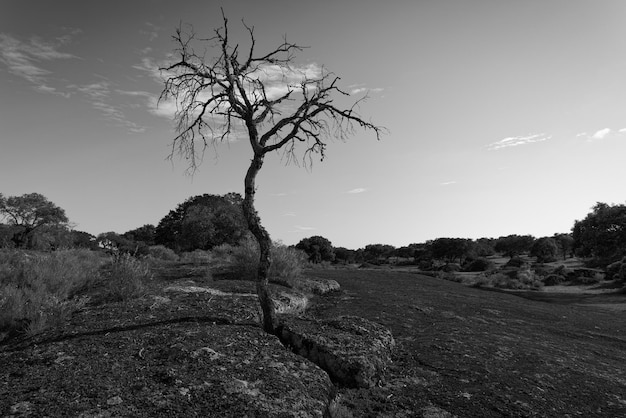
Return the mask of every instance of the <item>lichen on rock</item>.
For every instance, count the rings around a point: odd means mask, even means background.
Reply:
[[[391,361],[391,353],[395,343],[391,332],[381,325],[356,316],[344,316],[333,319],[286,318],[278,330],[278,335],[283,343],[291,348],[294,352],[307,358],[326,371],[335,382],[343,386],[352,387],[372,387],[380,383],[384,378],[385,369]]]

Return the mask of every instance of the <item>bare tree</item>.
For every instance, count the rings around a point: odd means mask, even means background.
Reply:
[[[257,292],[263,315],[263,329],[272,334],[277,326],[274,304],[268,289],[268,273],[271,262],[270,253],[271,237],[262,225],[254,204],[256,188],[255,181],[267,153],[282,150],[290,161],[296,158],[297,145],[302,144],[302,156],[305,163],[310,163],[312,154],[319,154],[322,160],[327,142],[331,137],[343,140],[359,128],[372,131],[378,140],[385,129],[362,119],[357,112],[358,105],[367,95],[346,108],[335,107],[333,96],[351,96],[336,85],[340,78],[318,66],[298,67],[295,63],[295,54],[304,48],[285,39],[278,47],[266,54],[256,54],[254,29],[243,23],[251,42],[245,53],[229,39],[227,19],[222,10],[223,26],[215,30],[215,35],[207,40],[198,38],[192,28],[186,32],[179,28],[173,38],[177,45],[172,63],[161,68],[165,85],[158,102],[171,101],[176,103],[177,136],[173,140],[170,158],[178,153],[189,161],[189,170],[195,171],[207,148],[232,136],[247,137],[254,153],[245,177],[243,210],[249,228],[260,245],[260,257],[258,269]],[[205,59],[205,49],[202,54],[195,51],[194,44],[199,41],[215,49],[215,57],[209,61]]]

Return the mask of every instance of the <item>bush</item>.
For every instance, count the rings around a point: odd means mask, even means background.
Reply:
[[[442,271],[438,271],[436,275],[438,278],[459,283],[463,283],[463,278],[460,276],[451,271],[450,272]]]
[[[515,256],[517,257],[512,257],[506,264],[505,266],[508,267],[519,268],[526,267],[528,263],[523,259],[520,257]]]
[[[461,271],[461,266],[457,264],[453,263],[448,263],[441,267],[441,271],[448,273],[451,272],[457,272]]]
[[[306,262],[307,258],[306,253],[279,243],[275,243],[272,248],[272,264],[270,268],[270,280],[276,283],[282,284],[291,287],[293,284],[293,280],[299,277],[302,271],[303,266]]]
[[[590,276],[581,275],[576,277],[573,281],[573,283],[578,284],[585,285],[589,285],[598,283],[602,281],[604,277],[605,276],[600,273],[596,273],[595,275],[590,277]]]
[[[485,258],[477,258],[469,263],[465,268],[465,271],[470,272],[481,272],[495,269],[495,263]]]
[[[543,280],[544,285],[547,286],[552,286],[557,285],[565,281],[566,280],[563,276],[556,274],[548,274]]]
[[[283,245],[279,243],[273,243],[271,251],[272,262],[269,273],[269,281],[285,285],[291,287],[295,279],[299,276],[306,261],[306,255],[300,251]],[[237,247],[233,247],[229,269],[229,274],[230,278],[241,280],[256,280],[259,258],[260,257],[258,243],[252,239],[246,239]]]
[[[178,261],[179,257],[172,249],[168,248],[163,245],[153,245],[148,248],[148,256],[152,258],[157,260],[168,261]]]
[[[121,254],[113,257],[111,261],[104,267],[105,285],[105,290],[104,294],[105,300],[112,301],[120,301],[143,296],[145,293],[145,284],[152,278],[152,274],[147,263],[137,259],[128,254]]]
[[[564,265],[559,265],[554,271],[554,273],[562,276],[566,279],[568,280],[572,280],[576,278],[576,274],[574,270],[566,268]]]
[[[183,253],[180,258],[180,261],[185,263],[200,264],[208,264],[211,260],[211,255],[208,251],[197,249],[192,251]]]
[[[65,250],[44,254],[32,252],[6,251],[0,252],[0,330],[8,333],[23,332],[34,334],[42,331],[61,322],[77,309],[85,305],[87,299],[76,297],[79,293],[93,284],[99,277],[98,269],[103,263],[102,258],[96,253],[86,250]]]
[[[515,278],[500,272],[487,276],[482,276],[474,283],[473,287],[492,287],[517,290],[530,289],[540,289],[544,284],[529,270],[520,270]]]
[[[546,277],[554,273],[555,269],[554,267],[540,263],[536,263],[538,264],[533,265],[533,271],[534,269],[536,275],[544,277]]]
[[[211,257],[214,262],[218,264],[229,264],[232,260],[232,256],[234,252],[235,246],[228,244],[223,244],[212,248],[211,253]]]
[[[258,244],[253,239],[247,239],[242,241],[239,246],[233,247],[228,270],[228,274],[229,278],[239,280],[255,281],[257,277],[257,273],[259,258],[259,251]]]
[[[621,260],[608,265],[606,269],[606,280],[617,280],[626,281],[626,257]]]

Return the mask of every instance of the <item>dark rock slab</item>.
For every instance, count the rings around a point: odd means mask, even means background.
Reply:
[[[0,351],[0,416],[138,417],[315,417],[322,418],[334,393],[333,385],[325,372],[309,361],[285,349],[278,339],[256,327],[237,325],[215,325],[204,323],[174,323],[150,325],[140,329],[116,330],[100,334],[75,335],[71,338],[27,346],[19,350]]]
[[[391,353],[395,343],[391,332],[383,326],[360,317],[352,316],[344,316],[333,319],[287,318],[279,328],[277,333],[283,344],[288,345],[296,353],[309,359],[327,372],[334,381],[341,385],[349,387],[373,387],[383,380],[385,371],[391,360]]]

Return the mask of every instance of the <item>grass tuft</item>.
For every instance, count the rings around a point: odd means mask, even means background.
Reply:
[[[130,255],[125,253],[114,256],[110,262],[104,268],[105,300],[110,301],[120,301],[140,297],[145,295],[145,284],[152,279],[152,272],[147,262],[137,259]]]

